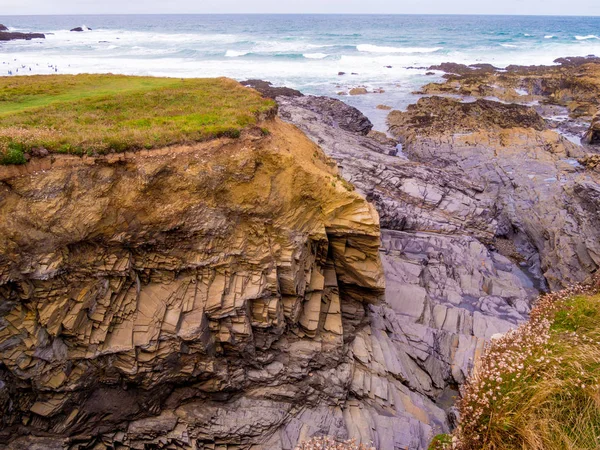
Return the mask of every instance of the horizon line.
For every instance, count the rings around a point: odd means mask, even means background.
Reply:
[[[72,16],[149,16],[159,15],[161,16],[170,15],[212,15],[231,16],[254,15],[285,15],[289,16],[298,15],[317,15],[364,16],[466,16],[479,17],[484,16],[507,17],[600,17],[600,15],[564,14],[516,14],[494,13],[365,13],[348,13],[343,12],[339,13],[333,12],[272,12],[241,12],[233,13],[211,12],[183,12],[179,13],[167,12],[155,12],[151,13],[73,13],[51,14],[0,14],[0,17],[49,17]]]

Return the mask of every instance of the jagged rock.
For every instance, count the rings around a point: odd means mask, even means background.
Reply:
[[[369,119],[357,109],[339,100],[327,97],[306,96],[294,99],[294,104],[301,106],[301,108],[311,111],[318,115],[324,121],[324,125],[331,128],[339,128],[345,131],[362,135],[366,135],[372,130],[373,126]],[[284,98],[281,103],[286,104]]]
[[[419,99],[417,103],[408,107],[407,112],[393,111],[388,115],[388,123],[392,132],[406,139],[414,135],[440,134],[445,132],[460,133],[468,133],[480,130],[488,124],[493,124],[495,128],[505,129],[518,127],[529,128],[539,131],[547,129],[547,125],[542,117],[532,108],[515,104],[505,104],[488,100],[479,99],[475,102],[463,103],[454,99],[438,97],[427,97]]]
[[[293,89],[285,87],[274,87],[271,82],[260,80],[249,80],[241,81],[240,84],[250,87],[258,91],[263,97],[274,99],[279,96],[303,97],[303,95],[300,91]]]
[[[506,102],[529,104],[543,102],[566,107],[571,117],[586,120],[597,113],[599,107],[600,89],[600,57],[569,57],[558,59],[554,62],[561,65],[545,66],[509,66],[502,70],[489,65],[478,65],[468,66],[452,63],[446,63],[430,68],[446,71],[445,82],[428,84],[420,89],[420,93],[430,95],[451,94],[466,97],[495,97]]]
[[[397,148],[398,142],[396,139],[390,137],[386,134],[382,132],[371,130],[367,136],[381,144],[390,148],[389,155],[395,156],[398,152]]]
[[[537,266],[530,258],[539,252],[541,272],[553,290],[584,279],[600,266],[600,230],[596,225],[597,213],[590,212],[573,192],[581,180],[575,159],[583,156],[582,149],[546,127],[540,117],[529,107],[479,101],[472,103],[461,103],[453,99],[423,98],[406,112],[391,112],[388,121],[392,132],[403,140],[403,151],[412,158],[439,167],[461,170],[466,178],[485,187],[481,197],[487,197],[495,204],[496,216],[500,223],[506,223],[497,235],[510,237],[529,259],[532,266]]]
[[[600,155],[596,154],[589,154],[579,159],[579,163],[591,170],[600,171]]]
[[[588,56],[566,57],[554,60],[554,63],[559,64],[564,67],[578,67],[586,64],[593,63],[600,63],[600,58],[593,55]]]
[[[9,31],[8,27],[4,26],[6,25],[0,24],[0,31]]]
[[[351,348],[354,370],[351,392],[356,401],[344,410],[345,427],[349,435],[365,442],[372,441],[380,449],[395,448],[426,449],[433,434],[450,429],[446,411],[452,404],[447,399],[457,394],[456,386],[463,382],[475,358],[483,349],[485,342],[496,333],[505,332],[526,319],[531,299],[537,294],[537,288],[516,263],[488,248],[483,242],[493,243],[500,224],[494,219],[493,202],[481,195],[486,187],[465,180],[462,173],[430,167],[389,155],[383,145],[359,134],[333,128],[328,124],[327,113],[318,109],[319,99],[306,97],[302,99],[278,98],[280,116],[299,127],[337,162],[342,174],[374,203],[380,214],[382,229],[382,255],[386,277],[386,303],[369,309],[369,326],[359,331]],[[304,106],[310,98],[310,109]]]
[[[437,65],[429,66],[428,70],[436,70],[459,75],[472,74],[473,72],[484,73],[489,73],[498,70],[497,68],[489,64],[479,64],[467,65],[458,63],[447,62]]]
[[[0,168],[0,298],[0,403],[3,419],[0,435],[9,448],[114,448],[257,449],[292,448],[301,434],[291,431],[300,420],[319,420],[319,415],[306,412],[310,409],[340,411],[344,408],[353,371],[345,350],[363,324],[368,303],[378,303],[384,292],[383,272],[378,253],[380,239],[377,212],[340,177],[330,161],[297,128],[274,119],[260,125],[270,128],[269,136],[249,131],[237,140],[218,140],[193,145],[91,158],[62,155],[34,160],[27,165]],[[276,447],[269,443],[285,437],[287,444]]]
[[[596,116],[592,121],[588,129],[585,133],[582,139],[582,143],[590,145],[600,145],[600,116]]]

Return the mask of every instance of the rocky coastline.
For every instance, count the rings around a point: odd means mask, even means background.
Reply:
[[[2,225],[0,288],[3,298],[0,338],[2,353],[0,403],[4,421],[0,433],[8,449],[130,449],[293,450],[298,443],[315,435],[354,438],[380,449],[426,449],[434,435],[450,431],[459,419],[453,406],[459,390],[488,341],[526,321],[537,294],[587,280],[600,266],[600,131],[599,118],[600,62],[594,58],[563,58],[556,67],[497,67],[444,64],[429,69],[446,71],[445,82],[423,86],[420,99],[406,110],[388,113],[389,136],[374,133],[370,121],[357,110],[334,98],[308,96],[255,79],[242,83],[277,101],[279,114],[260,125],[270,132],[249,131],[238,141],[221,140],[205,145],[83,160],[74,157],[43,157],[45,173],[30,164],[13,170],[0,168],[0,212],[11,219]]]
[[[45,34],[41,33],[30,33],[16,32],[12,32],[4,25],[0,24],[0,41],[24,40],[41,39],[45,39]]]

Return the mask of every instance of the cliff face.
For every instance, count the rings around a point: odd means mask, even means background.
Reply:
[[[377,212],[338,175],[334,165],[299,130],[276,119],[264,123],[270,133],[256,129],[245,132],[240,139],[94,158],[58,156],[0,170],[0,403],[3,420],[0,435],[9,448],[106,448],[144,448],[144,444],[167,448],[291,448],[309,432],[301,423],[319,424],[326,433],[339,422],[321,423],[317,413],[298,419],[308,407],[324,408],[339,419],[352,372],[346,348],[362,325],[367,304],[379,302],[385,285],[378,251],[380,240]],[[274,434],[285,423],[285,432]]]
[[[297,125],[337,163],[344,178],[348,180],[374,204],[380,215],[382,234],[382,257],[386,281],[385,303],[368,306],[368,325],[360,330],[351,347],[354,364],[349,403],[351,414],[344,415],[344,424],[352,436],[367,442],[372,440],[377,449],[426,449],[434,434],[448,431],[455,416],[452,409],[457,390],[471,370],[475,358],[494,334],[506,332],[527,318],[530,302],[538,292],[517,261],[500,254],[494,246],[499,223],[493,198],[485,195],[486,185],[466,178],[463,172],[420,163],[392,155],[393,149],[347,127],[332,118],[332,100],[318,97],[288,98],[278,97],[280,118]],[[335,107],[337,116],[352,108],[338,101]]]

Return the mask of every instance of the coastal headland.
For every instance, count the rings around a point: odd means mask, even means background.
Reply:
[[[595,58],[564,58],[555,66],[497,68],[448,64],[430,69],[446,72],[443,81],[422,86],[419,100],[404,111],[386,111],[389,134],[374,132],[370,119],[339,99],[307,95],[252,79],[242,85],[230,79],[189,79],[92,75],[1,78],[0,121],[0,293],[0,400],[2,449],[148,449],[290,450],[314,436],[327,435],[342,440],[353,439],[380,449],[426,449],[436,435],[451,432],[462,419],[456,407],[459,394],[491,341],[527,322],[538,295],[590,282],[600,266],[599,63]],[[592,286],[585,295],[598,296]]]

